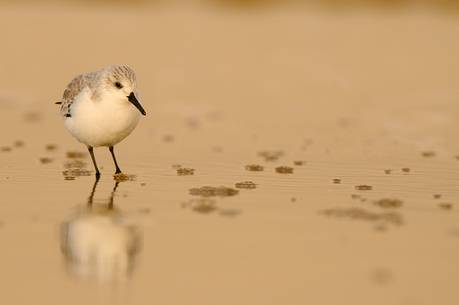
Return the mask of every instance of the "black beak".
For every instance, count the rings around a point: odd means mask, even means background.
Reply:
[[[130,102],[144,115],[146,115],[146,113],[142,106],[135,96],[133,92],[131,92],[127,97],[129,101]]]

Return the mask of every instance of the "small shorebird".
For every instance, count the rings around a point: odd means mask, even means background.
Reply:
[[[136,126],[140,118],[140,114],[146,115],[145,111],[136,97],[136,79],[134,71],[126,65],[112,65],[98,71],[82,74],[74,78],[68,85],[63,94],[62,100],[55,104],[61,104],[60,112],[63,118],[66,129],[78,140],[86,145],[91,156],[96,172],[96,177],[101,176],[94,155],[93,148],[103,146],[108,147],[113,159],[116,169],[115,175],[121,173],[114,152],[114,146],[128,136]]]

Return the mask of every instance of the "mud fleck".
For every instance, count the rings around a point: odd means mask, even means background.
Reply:
[[[383,268],[379,268],[374,270],[373,270],[370,275],[370,278],[373,283],[379,285],[384,285],[388,284],[393,280],[393,276],[391,271],[387,269]]]
[[[401,172],[408,173],[412,170],[411,169],[406,167],[401,169],[403,171]]]
[[[440,194],[434,194],[433,197],[435,199],[439,199],[443,196]]]
[[[358,185],[354,187],[356,188],[354,189],[359,190],[366,191],[374,189],[373,188],[373,187],[369,185]]]
[[[390,169],[386,169],[385,168],[384,173],[388,175],[391,174],[392,170]]]
[[[67,158],[73,159],[86,158],[86,154],[85,152],[75,151],[70,151],[66,152],[66,154]]]
[[[245,168],[247,171],[263,171],[264,169],[264,167],[260,165],[252,164],[250,165],[246,165]]]
[[[403,205],[403,201],[399,199],[389,198],[383,198],[372,202],[377,206],[378,206],[382,208],[398,208],[402,206]]]
[[[451,203],[446,203],[446,202],[444,203],[440,203],[439,202],[438,207],[444,210],[452,210],[453,206]]]
[[[297,198],[295,197],[291,197],[290,200],[290,202],[295,203],[297,200]]]
[[[196,196],[207,197],[216,197],[214,196],[222,197],[226,197],[238,195],[239,191],[235,189],[223,186],[216,187],[210,186],[202,186],[204,187],[196,188],[191,188],[189,191],[190,195]]]
[[[177,175],[182,176],[190,175],[194,175],[195,169],[189,168],[182,168],[182,167],[175,170],[177,171]]]
[[[390,224],[399,226],[403,224],[403,218],[400,213],[392,212],[387,212],[379,213],[368,211],[364,209],[357,207],[352,207],[350,208],[333,208],[320,211],[320,213],[328,217],[345,218],[356,220],[361,220],[373,222],[378,222]]]
[[[422,156],[427,158],[434,157],[436,156],[436,152],[432,151],[424,151],[423,153],[422,151]]]
[[[360,199],[361,197],[361,195],[357,194],[351,194],[351,198],[354,199]]]
[[[85,169],[77,168],[70,168],[68,169],[63,171],[62,173],[64,177],[65,180],[73,180],[77,177],[85,176],[89,176],[91,175],[91,171]]]
[[[234,217],[239,216],[242,212],[241,210],[237,209],[220,209],[219,211],[219,215],[226,217]]]
[[[68,169],[75,168],[83,168],[87,166],[87,163],[84,162],[80,160],[76,159],[72,160],[70,160],[64,163],[64,167]]]
[[[10,152],[12,150],[11,147],[5,146],[1,147],[0,146],[0,151],[5,152]]]
[[[197,199],[192,199],[184,203],[183,202],[183,207],[191,207],[192,211],[197,212],[203,214],[208,214],[218,210],[217,205],[216,207],[216,202],[214,199],[204,198],[201,198]]]
[[[42,164],[48,164],[52,162],[54,160],[51,158],[47,157],[43,157],[39,159]]]
[[[116,182],[134,181],[136,180],[136,175],[130,175],[122,173],[116,173],[118,174],[114,174],[113,177]]]
[[[284,166],[278,166],[280,167],[276,167],[275,169],[277,173],[286,174],[292,174],[294,170],[292,167]]]
[[[38,122],[42,119],[40,114],[37,112],[27,112],[24,116],[25,121],[29,123],[33,123]]]
[[[20,140],[18,140],[14,142],[13,145],[14,147],[19,148],[24,146],[24,142]]]
[[[140,183],[141,186],[146,186],[146,183]]]
[[[169,143],[174,142],[175,139],[173,135],[167,134],[168,135],[164,135],[162,138],[162,141],[166,143]]]
[[[341,179],[337,178],[333,178],[335,179],[332,179],[332,182],[335,184],[341,184]]]
[[[264,160],[268,162],[277,160],[284,155],[284,152],[279,150],[274,150],[272,151],[260,151],[258,154],[258,156],[262,157]]]
[[[302,166],[306,164],[306,161],[296,160],[298,161],[295,161],[293,162],[295,166]]]
[[[57,145],[55,144],[47,144],[45,147],[46,150],[49,151],[55,151],[57,149]]]
[[[254,182],[250,181],[245,181],[243,182],[239,182],[235,184],[235,187],[241,189],[255,189],[257,186]]]

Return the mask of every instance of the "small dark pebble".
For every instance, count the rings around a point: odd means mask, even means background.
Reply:
[[[341,179],[337,178],[335,178],[331,181],[335,184],[340,184],[341,183]]]
[[[433,197],[435,199],[439,199],[443,196],[440,194],[434,194]]]
[[[284,166],[278,166],[280,167],[276,167],[275,169],[277,173],[286,174],[292,174],[294,170],[292,167]]]
[[[252,164],[250,165],[246,165],[245,168],[247,171],[263,171],[264,169],[264,167],[260,165]]]
[[[239,182],[235,184],[235,187],[241,189],[255,189],[257,185],[254,182],[250,181],[245,181],[243,182]]]
[[[45,147],[45,149],[49,151],[53,151],[57,149],[57,145],[53,144],[47,144]]]
[[[402,206],[404,202],[398,199],[388,198],[384,198],[382,199],[381,199],[374,201],[374,204],[382,208],[397,208]]]
[[[423,153],[422,151],[422,156],[425,157],[435,157],[436,155],[437,154],[433,151],[424,151]]]
[[[406,173],[408,173],[412,170],[409,168],[402,168],[401,170]]]
[[[453,207],[454,206],[450,203],[440,203],[438,204],[439,208],[440,208],[444,210],[451,210]]]
[[[355,189],[358,190],[372,190],[373,188],[372,186],[368,185],[359,185],[355,186]]]
[[[84,158],[86,157],[86,153],[85,152],[73,151],[68,151],[66,154],[67,158],[73,159]]]
[[[234,196],[238,194],[239,192],[238,190],[223,186],[216,187],[208,186],[202,186],[204,187],[196,188],[191,188],[189,191],[190,194],[196,196],[209,197],[216,196],[223,197]]]
[[[52,158],[44,157],[43,157],[39,159],[42,164],[47,164],[52,162],[53,160]]]
[[[25,146],[24,145],[24,142],[20,140],[18,140],[14,142],[13,145],[18,148],[21,147]]]
[[[306,162],[304,161],[298,160],[293,162],[295,166],[302,166],[306,164]]]
[[[179,168],[175,171],[177,171],[177,175],[182,176],[190,175],[194,175],[194,173],[195,169],[189,168]]]
[[[386,174],[391,174],[391,171],[393,171],[389,169],[385,169],[384,172]]]

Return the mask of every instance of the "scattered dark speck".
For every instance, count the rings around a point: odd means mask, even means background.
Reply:
[[[295,197],[291,197],[290,200],[292,203],[296,202],[297,200],[297,198]]]
[[[47,144],[45,147],[46,150],[49,151],[53,151],[57,149],[57,145],[55,144]]]
[[[68,151],[66,154],[67,158],[73,159],[86,158],[86,154],[85,152],[73,151]]]
[[[141,186],[146,186],[146,183],[140,183]]]
[[[277,151],[262,151],[258,153],[258,156],[262,157],[266,161],[275,161],[277,160],[284,155],[283,151],[279,151],[279,150]]]
[[[372,271],[370,276],[371,280],[374,284],[380,285],[384,285],[388,284],[393,280],[393,276],[390,270],[383,268],[379,268]]]
[[[412,170],[409,168],[405,168],[407,167],[401,169],[404,173],[408,173]]]
[[[295,166],[302,166],[306,164],[306,161],[296,160],[298,161],[295,161],[293,162]]]
[[[180,169],[182,166],[183,165],[177,164],[173,164],[171,167],[174,169]]]
[[[245,168],[247,171],[263,171],[264,169],[264,167],[260,165],[252,164],[250,165],[246,165]]]
[[[52,158],[44,157],[43,157],[39,159],[42,164],[48,164],[52,162],[53,160]]]
[[[434,194],[433,197],[435,199],[439,199],[443,196],[440,194]]]
[[[354,199],[360,199],[361,197],[361,195],[357,194],[351,194],[351,198]]]
[[[11,147],[5,146],[1,147],[0,146],[0,151],[5,152],[10,152],[12,150]]]
[[[220,197],[224,197],[233,196],[237,195],[239,192],[238,190],[223,186],[216,187],[208,186],[202,186],[204,187],[196,188],[191,188],[189,191],[190,194],[195,196],[210,197],[216,196]]]
[[[275,169],[277,173],[286,174],[292,174],[294,170],[292,167],[284,166],[278,166],[280,167],[276,167]]]
[[[386,169],[385,168],[384,173],[388,175],[391,174],[392,170],[388,169]]]
[[[398,199],[388,198],[384,198],[382,199],[381,199],[374,201],[374,204],[382,208],[397,208],[402,206],[404,202]]]
[[[451,210],[453,207],[454,206],[450,203],[440,203],[438,204],[439,208],[440,208],[444,210]]]
[[[219,211],[219,215],[226,217],[234,217],[239,216],[242,212],[241,210],[235,209],[220,209]]]
[[[169,135],[165,135],[162,137],[162,141],[166,143],[170,143],[174,141],[175,139],[173,135],[167,134]]]
[[[337,178],[335,178],[331,181],[335,184],[341,184],[341,179]]]
[[[18,140],[13,143],[14,147],[15,147],[19,148],[24,146],[24,142],[20,140]]]
[[[37,122],[41,120],[41,115],[37,112],[29,112],[24,115],[24,117],[25,121],[29,123],[33,123]]]
[[[422,151],[422,156],[427,158],[431,157],[435,157],[436,155],[437,154],[433,151],[424,151],[423,153]]]
[[[245,181],[243,182],[239,182],[235,184],[235,187],[241,189],[255,189],[257,185],[254,182],[250,181]]]
[[[396,225],[403,225],[403,220],[402,216],[398,213],[392,212],[379,213],[368,211],[364,209],[356,207],[352,207],[350,208],[334,208],[321,211],[319,212],[326,216],[340,218],[347,218],[357,220],[361,220],[391,224]]]
[[[182,176],[190,175],[194,175],[195,169],[189,168],[182,168],[182,167],[177,169],[177,175]]]
[[[369,185],[359,185],[355,186],[355,189],[358,190],[363,190],[365,191],[374,189],[373,188],[373,187]]]

